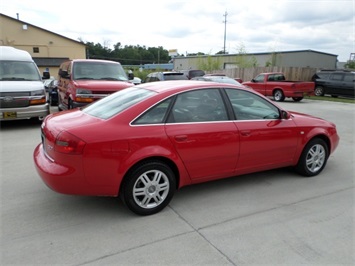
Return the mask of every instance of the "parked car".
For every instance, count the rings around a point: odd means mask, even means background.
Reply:
[[[302,81],[287,81],[283,73],[277,72],[273,72],[271,73],[262,73],[250,81],[244,82],[242,84],[249,87],[262,94],[266,96],[273,96],[275,101],[283,101],[287,97],[291,97],[294,101],[298,102],[302,100],[305,95],[314,95],[314,82]]]
[[[57,79],[53,79],[47,86],[48,86],[48,99],[50,106],[57,106],[58,104],[58,87],[57,89],[58,84],[58,80]]]
[[[196,77],[195,77],[190,80],[199,80],[210,81],[224,83],[228,83],[238,85],[242,86],[241,85],[241,83],[240,83],[234,79],[226,76],[207,75]]]
[[[43,80],[43,82],[46,92],[50,91],[49,90],[49,84],[55,79],[51,77],[51,78]]]
[[[192,78],[200,76],[204,76],[205,74],[206,73],[202,70],[190,69],[188,70],[182,70],[178,71],[181,72],[185,74],[188,79],[192,79]]]
[[[166,81],[167,80],[186,80],[188,79],[185,74],[181,72],[170,71],[166,71],[164,72],[153,72],[147,75],[146,79],[145,77],[145,82]]]
[[[41,120],[50,113],[49,106],[43,81],[38,68],[31,55],[27,51],[8,46],[0,46],[0,121],[7,120],[37,119]]]
[[[205,74],[205,76],[226,76],[226,74],[222,73],[213,73],[209,74]],[[244,81],[240,78],[235,78],[233,79],[240,83],[241,83]]]
[[[135,85],[141,84],[142,83],[140,78],[138,77],[133,77],[133,79],[129,80],[129,82],[134,84]]]
[[[315,87],[314,94],[317,96],[324,96],[326,93],[334,97],[340,96],[351,97],[355,97],[355,71],[335,70],[323,70],[317,73],[311,78],[315,83]]]
[[[61,65],[58,74],[58,107],[59,111],[82,107],[115,92],[128,87],[135,86],[128,79],[127,75],[120,63],[107,60],[85,59],[77,59],[64,62]]]
[[[64,194],[110,196],[120,196],[129,209],[138,215],[149,215],[161,211],[171,200],[176,189],[193,184],[282,167],[292,167],[300,174],[306,176],[317,176],[324,168],[330,155],[337,147],[339,139],[335,125],[322,119],[290,111],[286,111],[267,98],[243,86],[202,81],[188,81],[166,81],[143,84],[121,90],[83,108],[51,114],[43,121],[40,134],[43,141],[35,149],[33,155],[35,166],[44,183],[53,190]]]

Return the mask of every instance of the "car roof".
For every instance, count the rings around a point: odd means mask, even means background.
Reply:
[[[109,63],[120,64],[119,62],[110,60],[94,59],[71,59],[73,60],[69,60],[67,61],[78,62],[100,62]]]
[[[214,88],[219,87],[228,88],[226,87],[233,88],[239,88],[244,89],[244,87],[242,86],[232,84],[224,83],[217,83],[212,81],[186,80],[175,80],[169,81],[171,80],[167,81],[151,82],[141,84],[136,86],[136,87],[148,89],[154,91],[158,93],[164,93],[169,92],[170,94],[172,93],[176,93],[193,89],[206,88]]]

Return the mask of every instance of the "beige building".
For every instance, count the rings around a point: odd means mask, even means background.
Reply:
[[[5,46],[11,46],[20,49],[25,50],[30,53],[42,73],[47,69],[49,69],[50,75],[56,77],[61,63],[69,59],[86,59],[86,46],[82,43],[60,35],[39,27],[18,19],[16,19],[0,13],[0,45]]]

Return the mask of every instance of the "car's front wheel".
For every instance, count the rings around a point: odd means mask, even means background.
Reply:
[[[329,154],[328,146],[325,141],[319,138],[315,138],[310,141],[305,147],[301,155],[298,163],[296,167],[297,172],[305,176],[309,177],[317,175],[322,171],[326,164]]]
[[[159,161],[150,161],[135,167],[126,177],[121,190],[121,197],[128,208],[135,213],[139,215],[149,215],[157,213],[167,206],[174,194],[176,187],[176,181],[174,172],[166,164]]]

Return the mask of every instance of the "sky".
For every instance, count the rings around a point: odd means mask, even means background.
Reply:
[[[15,18],[19,15],[20,20],[77,41],[99,43],[103,46],[112,49],[115,44],[151,47],[162,47],[167,50],[177,49],[178,54],[199,53],[214,54],[225,49],[229,54],[236,54],[241,52],[254,53],[305,50],[311,50],[338,55],[339,62],[346,62],[355,51],[355,0],[217,0],[130,0],[126,1],[108,0],[94,1],[82,0],[37,0],[33,1],[23,0],[0,0],[0,13]]]

